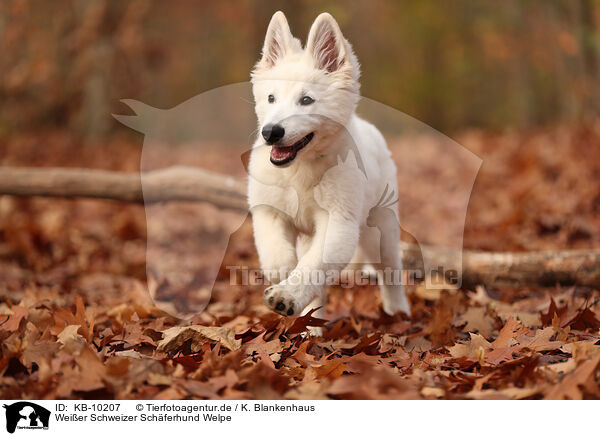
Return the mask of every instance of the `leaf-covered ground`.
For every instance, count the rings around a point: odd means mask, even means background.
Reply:
[[[433,292],[418,285],[409,289],[413,318],[389,317],[382,313],[376,287],[331,288],[326,322],[310,318],[285,319],[268,311],[261,303],[261,287],[230,286],[228,274],[223,273],[214,288],[208,308],[193,319],[194,328],[188,328],[155,307],[148,296],[145,266],[145,221],[143,207],[92,200],[20,199],[0,196],[0,398],[126,398],[376,399],[600,398],[600,290],[587,288],[511,289],[474,288]],[[515,134],[484,135],[473,131],[458,139],[485,160],[470,203],[464,245],[491,250],[600,247],[600,152],[598,127]],[[139,163],[139,148],[130,140],[111,140],[107,145],[85,148],[59,133],[42,136],[15,138],[0,142],[4,165],[54,165],[99,167],[135,171]],[[247,222],[233,239],[227,254],[227,262],[254,267],[258,264]],[[324,324],[324,337],[306,336],[306,326]]]

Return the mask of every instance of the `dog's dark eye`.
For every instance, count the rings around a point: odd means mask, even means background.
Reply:
[[[315,100],[308,96],[305,96],[301,98],[299,102],[302,105],[309,105],[313,103],[314,103]]]
[[[273,103],[275,100],[275,99],[274,95],[270,94],[269,96],[268,94],[268,101],[269,103]]]

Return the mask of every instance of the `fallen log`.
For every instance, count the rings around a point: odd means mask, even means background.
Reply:
[[[0,194],[19,196],[38,196],[72,198],[76,197],[106,199],[129,202],[150,203],[165,201],[206,201],[220,208],[247,211],[246,194],[246,184],[241,180],[202,169],[189,167],[173,167],[141,173],[127,173],[92,169],[70,168],[14,168],[2,167],[0,171]],[[145,181],[142,190],[142,177]]]
[[[462,286],[471,286],[482,284],[499,288],[529,286],[533,287],[572,286],[576,285],[600,288],[600,250],[591,249],[555,251],[512,252],[487,252],[475,250],[464,250],[460,253],[452,249],[445,249],[429,246],[422,246],[401,242],[402,256],[405,268],[415,270],[424,275],[423,267],[424,261],[428,259],[431,265],[455,265],[457,259],[461,259],[462,253]]]
[[[208,202],[220,208],[247,212],[245,181],[198,168],[184,167],[174,167],[142,173],[124,173],[100,170],[59,168],[11,168],[5,167],[0,170],[0,195],[60,197],[67,198],[93,198],[142,203],[151,203],[165,201],[195,201]],[[486,252],[470,250],[459,251],[427,246],[418,246],[402,242],[401,247],[405,268],[423,271],[423,259],[429,259],[433,265],[449,264],[462,256],[462,285],[484,284],[494,287],[575,285],[600,288],[600,250],[579,250],[524,252]]]

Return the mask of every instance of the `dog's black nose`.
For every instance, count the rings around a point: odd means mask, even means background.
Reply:
[[[266,124],[262,129],[262,135],[265,140],[268,144],[274,144],[282,138],[285,134],[285,130],[281,125],[277,124]]]

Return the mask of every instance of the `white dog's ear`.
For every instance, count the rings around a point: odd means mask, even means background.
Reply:
[[[262,52],[262,57],[257,66],[258,69],[263,68],[270,68],[289,51],[294,49],[297,44],[292,35],[285,15],[281,11],[277,11],[273,16],[268,27]]]
[[[307,49],[314,58],[317,68],[324,70],[331,73],[346,68],[351,69],[354,56],[349,45],[343,36],[336,20],[329,13],[322,13],[316,19],[311,27],[308,38]]]

